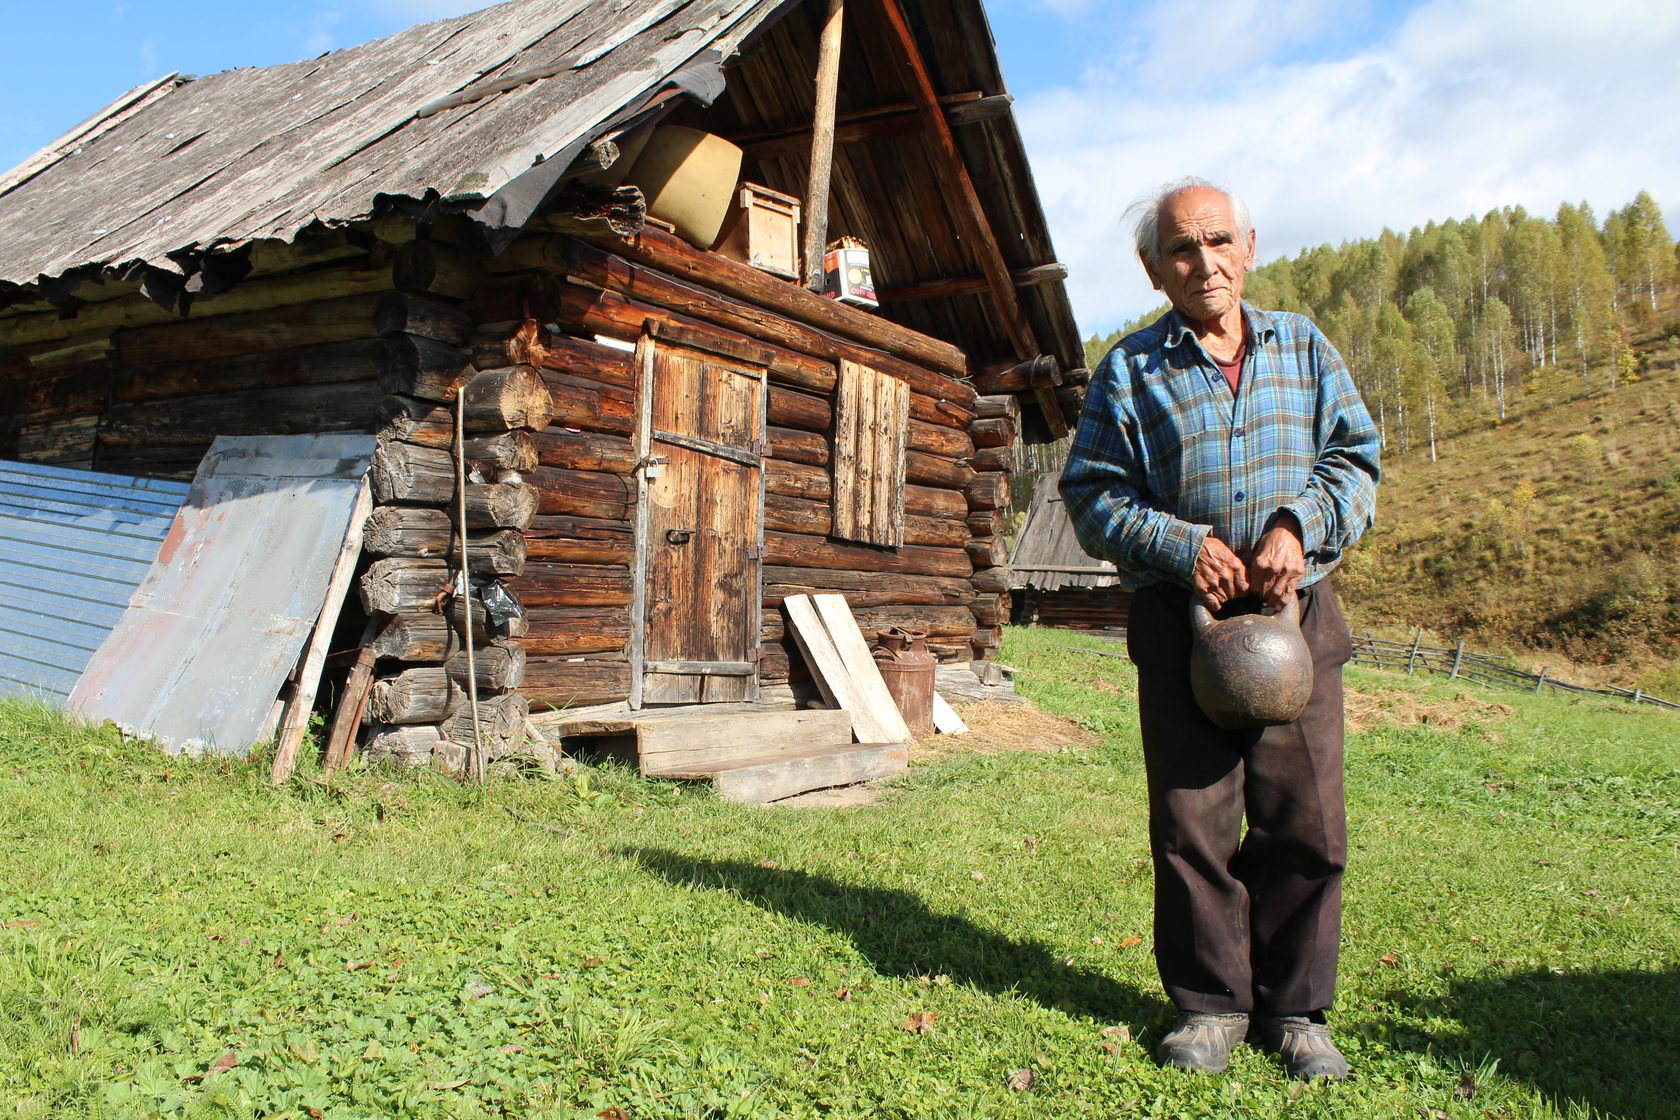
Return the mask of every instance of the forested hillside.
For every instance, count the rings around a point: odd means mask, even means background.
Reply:
[[[1355,620],[1402,630],[1414,624],[1490,646],[1509,646],[1539,661],[1564,658],[1603,665],[1611,677],[1680,692],[1680,573],[1672,562],[1680,541],[1680,252],[1653,197],[1644,192],[1600,223],[1587,205],[1564,204],[1550,221],[1515,207],[1332,247],[1327,244],[1260,267],[1248,279],[1244,297],[1257,306],[1302,312],[1319,323],[1346,358],[1385,440],[1379,524],[1341,579]],[[1155,312],[1085,347],[1093,365],[1121,335],[1160,314]]]

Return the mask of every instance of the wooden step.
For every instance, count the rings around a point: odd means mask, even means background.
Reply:
[[[653,776],[671,776],[675,771],[710,773],[717,764],[741,759],[819,750],[849,745],[852,739],[850,714],[842,710],[824,709],[716,714],[702,710],[687,715],[641,721],[635,727],[641,773]]]
[[[665,777],[674,767],[687,772],[703,771],[710,763],[772,754],[778,751],[808,750],[849,744],[852,738],[850,714],[837,709],[801,709],[788,705],[767,706],[748,703],[673,706],[668,708],[616,709],[575,716],[555,723],[552,730],[561,741],[583,738],[633,744],[634,756],[642,774]]]
[[[903,773],[907,768],[907,746],[903,744],[853,744],[812,749],[785,750],[763,755],[710,762],[702,768],[666,770],[661,776],[675,778],[710,779],[720,797],[743,804],[763,804],[814,790],[848,785]]]

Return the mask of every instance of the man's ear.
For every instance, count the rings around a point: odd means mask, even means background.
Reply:
[[[1146,252],[1140,250],[1138,256],[1155,290],[1163,290],[1161,281]]]
[[[1247,251],[1247,259],[1245,265],[1245,271],[1251,271],[1256,267],[1257,253],[1257,233],[1252,227],[1249,232]]]

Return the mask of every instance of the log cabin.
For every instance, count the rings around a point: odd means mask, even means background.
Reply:
[[[844,593],[866,637],[889,624],[923,629],[942,661],[993,658],[1010,605],[1003,539],[1011,445],[1061,437],[1080,407],[1082,347],[979,0],[517,0],[304,62],[190,78],[173,74],[132,91],[0,179],[0,458],[161,479],[187,479],[215,436],[363,430],[377,436],[357,617],[340,626],[374,670],[362,737],[371,751],[423,762],[475,717],[512,742],[531,708],[739,701],[806,673],[778,606],[792,593]],[[826,248],[866,248],[875,307],[823,295]],[[469,648],[478,707],[466,705]]]
[[[1039,476],[1027,514],[1009,556],[1013,623],[1028,625],[1041,624],[1071,629],[1124,631],[1128,623],[1132,592],[1122,587],[1118,571],[1111,562],[1092,558],[1081,546],[1059,492],[1059,470]]]

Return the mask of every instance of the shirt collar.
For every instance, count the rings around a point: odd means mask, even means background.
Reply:
[[[1277,334],[1276,317],[1274,313],[1255,308],[1244,301],[1241,306],[1245,321],[1248,337],[1261,344],[1271,341]],[[1194,334],[1189,323],[1175,307],[1167,312],[1165,343],[1168,348],[1175,348],[1194,338]]]

